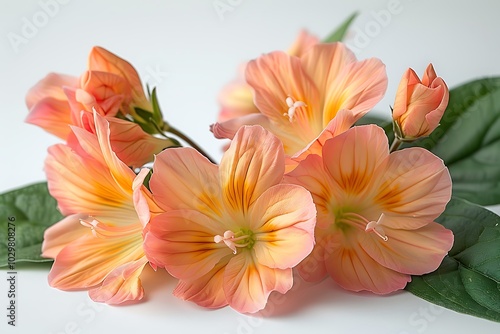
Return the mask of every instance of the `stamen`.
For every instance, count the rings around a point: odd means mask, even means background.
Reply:
[[[237,241],[243,240],[248,238],[249,236],[248,235],[244,235],[237,237],[236,238],[234,232],[228,230],[226,231],[225,231],[223,236],[218,235],[214,236],[214,241],[215,243],[219,243],[222,241],[233,251],[233,255],[237,253],[237,251],[236,247],[244,247],[248,246],[250,242],[248,241],[245,243],[237,243]]]
[[[80,219],[80,223],[84,226],[90,228],[92,233],[95,237],[102,238],[117,238],[128,237],[142,232],[142,226],[139,224],[131,224],[123,226],[109,226],[97,220],[92,217],[88,217],[93,220],[88,220]]]
[[[99,237],[98,231],[97,231],[99,228],[99,223],[98,221],[94,219],[91,221],[86,221],[82,219],[80,219],[81,226],[82,225],[90,228],[92,233],[95,237]]]
[[[366,226],[365,231],[368,232],[372,232],[374,233],[384,241],[388,241],[388,238],[385,234],[385,232],[382,227],[381,224],[382,219],[384,218],[384,214],[382,213],[378,220],[379,221],[370,221]]]
[[[292,122],[296,109],[297,108],[307,106],[303,101],[294,101],[294,99],[292,97],[288,96],[285,101],[286,101],[288,108],[289,106],[288,112],[283,114],[283,116],[287,116],[289,117],[289,121]]]

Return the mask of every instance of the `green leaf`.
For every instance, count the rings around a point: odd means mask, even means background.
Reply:
[[[500,284],[484,276],[462,266],[459,269],[459,273],[466,291],[471,297],[475,301],[479,304],[495,312],[500,313],[500,297],[499,299]]]
[[[329,43],[338,42],[343,40],[348,29],[351,24],[359,13],[355,12],[350,16],[338,27],[327,37],[321,42],[325,43]]]
[[[43,234],[46,228],[64,218],[57,209],[57,202],[51,196],[48,191],[46,182],[44,182],[17,189],[0,195],[0,212],[3,222],[0,232],[0,267],[8,265],[8,226],[13,227],[9,222],[9,217],[16,220],[12,222],[15,226],[15,251],[16,263],[25,261],[34,262],[52,261],[52,259],[41,258],[41,247],[43,239]],[[9,229],[12,237],[13,230]]]
[[[164,120],[163,122],[163,117],[159,104],[157,96],[156,86],[152,91],[150,98],[151,104],[152,102],[153,112],[153,117],[152,115],[153,122],[155,122],[161,130],[163,126]]]
[[[453,195],[481,205],[492,205],[500,203],[500,77],[482,79],[470,82],[451,90],[449,104],[439,126],[428,138],[424,138],[415,142],[409,146],[420,146],[428,149],[444,160],[449,169],[453,182]]]
[[[406,290],[428,301],[456,311],[500,322],[500,217],[494,213],[486,209],[462,199],[452,198],[441,216],[436,221],[454,232],[455,241],[454,245],[439,267],[435,272],[421,276],[413,276],[412,281],[407,285]]]

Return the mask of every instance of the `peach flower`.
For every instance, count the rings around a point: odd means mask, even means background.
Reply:
[[[229,305],[239,312],[252,313],[265,307],[269,295],[273,290],[284,294],[293,286],[292,269],[310,253],[314,244],[314,230],[316,211],[310,194],[302,187],[283,183],[284,163],[283,147],[279,140],[260,126],[240,128],[218,167],[191,148],[177,148],[166,150],[157,156],[153,166],[154,171],[150,184],[156,202],[166,212],[153,218],[148,225],[144,246],[149,260],[155,265],[166,268],[169,273],[181,280],[173,293],[179,298],[192,301],[204,307],[215,308]]]
[[[434,271],[439,265],[453,244],[453,233],[434,221],[443,211],[451,196],[451,180],[450,175],[442,160],[423,148],[409,148],[389,154],[387,137],[382,129],[374,125],[355,127],[326,141],[322,147],[322,156],[310,154],[285,178],[289,181],[303,186],[311,192],[318,211],[315,233],[317,243],[314,250],[298,267],[300,275],[308,281],[317,281],[328,275],[344,288],[355,291],[366,290],[382,295],[405,287],[412,275],[420,275]]]
[[[253,101],[252,87],[245,82],[245,68],[247,64],[245,62],[239,69],[237,78],[233,81],[225,86],[220,93],[218,99],[221,106],[221,110],[218,118],[218,122],[223,122],[233,118],[259,112]],[[299,57],[307,51],[311,47],[319,42],[318,38],[310,34],[302,29],[294,42],[287,52],[289,55]]]
[[[139,167],[152,160],[154,154],[165,148],[179,145],[175,140],[154,137],[149,133],[157,133],[156,129],[148,118],[152,117],[160,128],[163,123],[162,117],[159,110],[155,110],[144,94],[139,76],[133,67],[126,61],[100,47],[94,47],[89,56],[89,69],[79,78],[59,74],[51,73],[31,88],[26,97],[26,102],[30,112],[25,122],[39,126],[69,143],[74,142],[75,139],[69,125],[83,127],[82,118],[92,118],[93,109],[106,118],[112,125],[111,144],[114,151],[118,154],[119,158],[130,166]],[[134,122],[129,119],[125,120],[127,115],[133,118]]]
[[[347,110],[350,121],[354,122],[368,112],[382,98],[387,86],[385,67],[380,60],[374,58],[358,62],[353,54],[343,43],[332,43],[330,44],[317,44],[308,49],[301,57],[291,56],[283,52],[273,52],[262,56],[250,62],[246,69],[246,79],[255,92],[255,104],[261,113],[248,115],[213,125],[212,130],[217,138],[231,138],[241,125],[259,124],[273,133],[283,142],[285,152],[289,157],[299,154],[321,135],[323,131],[329,127],[332,120],[343,110]]]
[[[395,133],[398,138],[402,140],[412,140],[430,135],[433,130],[438,126],[447,106],[449,98],[449,91],[447,85],[441,77],[437,77],[432,64],[429,64],[425,72],[421,82],[416,73],[411,68],[406,71],[399,85],[395,101],[392,115],[395,126]]]
[[[66,145],[60,144],[50,147],[45,166],[50,194],[57,200],[60,211],[67,217],[46,230],[42,250],[44,256],[55,260],[49,275],[49,285],[64,290],[88,289],[91,298],[95,301],[117,304],[127,301],[143,299],[143,290],[139,276],[148,261],[143,250],[143,226],[149,219],[150,214],[139,216],[135,208],[154,207],[149,191],[139,182],[135,181],[136,176],[132,170],[118,158],[111,148],[109,124],[101,115],[94,113],[96,135],[77,127],[71,127],[80,145],[79,154]]]

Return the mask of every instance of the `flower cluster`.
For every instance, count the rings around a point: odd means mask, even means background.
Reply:
[[[40,126],[67,142],[50,147],[45,166],[50,194],[58,200],[59,209],[67,217],[44,232],[43,256],[55,259],[49,278],[50,285],[63,290],[88,289],[92,300],[113,304],[140,300],[144,294],[140,278],[147,263],[154,269],[163,268],[179,281],[173,295],[209,308],[228,306],[242,313],[254,313],[264,308],[273,290],[283,294],[292,288],[294,268],[306,281],[318,281],[328,275],[345,289],[385,294],[404,288],[411,276],[433,272],[453,245],[453,233],[434,221],[443,211],[451,196],[451,177],[442,160],[423,148],[397,149],[400,142],[414,140],[428,135],[437,127],[448,101],[448,88],[430,64],[421,81],[411,68],[404,75],[395,98],[393,116],[396,138],[391,148],[383,129],[375,125],[354,125],[381,100],[387,88],[385,65],[376,58],[359,61],[342,42],[324,43],[304,31],[287,53],[278,51],[265,54],[244,65],[244,81],[241,77],[224,89],[219,98],[222,106],[218,121],[210,127],[216,137],[231,140],[219,164],[212,163],[198,147],[180,147],[179,141],[163,134],[170,127],[161,114],[155,92],[145,93],[136,71],[128,62],[100,47],[92,48],[87,71],[79,78],[51,73],[28,92],[27,101],[30,113],[26,121]]]

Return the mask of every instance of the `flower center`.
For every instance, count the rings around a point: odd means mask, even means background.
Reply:
[[[369,221],[361,215],[351,212],[339,214],[339,218],[336,217],[335,223],[339,228],[343,230],[347,228],[347,226],[359,226],[364,227],[365,232],[370,233],[374,233],[384,241],[389,241],[382,226],[382,220],[386,216],[382,213],[377,221]]]
[[[251,249],[255,241],[253,237],[253,233],[250,231],[241,230],[236,233],[229,230],[224,232],[223,236],[219,235],[214,236],[214,242],[217,243],[224,242],[226,246],[230,248],[233,252],[233,254],[237,254],[237,248],[247,248]]]
[[[289,109],[288,108],[288,112],[283,114],[283,116],[287,116],[289,117],[289,121],[292,122],[296,111],[296,108],[307,106],[303,101],[298,101],[300,100],[295,101],[292,97],[288,96],[285,101]]]

